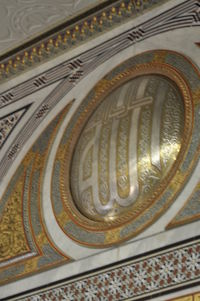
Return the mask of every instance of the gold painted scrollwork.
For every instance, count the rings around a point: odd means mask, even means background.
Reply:
[[[22,202],[23,182],[23,178],[17,183],[17,184],[3,212],[0,224],[0,260],[5,260],[15,256],[20,255],[29,251],[29,247],[26,239],[23,226],[22,207]]]

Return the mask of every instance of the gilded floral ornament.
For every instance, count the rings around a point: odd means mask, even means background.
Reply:
[[[16,263],[22,270],[17,277],[52,267],[70,260],[66,253],[62,254],[50,232],[47,222],[44,207],[46,186],[44,184],[50,155],[53,148],[55,156],[54,162],[50,162],[52,169],[49,185],[49,200],[55,222],[63,234],[82,245],[99,248],[113,245],[129,239],[137,235],[158,220],[175,201],[176,197],[183,187],[194,167],[199,157],[200,134],[200,124],[199,119],[200,103],[194,101],[200,86],[200,80],[199,71],[184,56],[175,52],[158,50],[146,52],[132,58],[118,66],[102,79],[81,102],[69,120],[68,112],[73,102],[64,109],[49,125],[27,154],[16,173],[17,191],[23,190],[19,196],[23,199],[24,213],[23,227],[26,231],[28,244],[32,252],[31,257],[22,263]],[[6,235],[9,229],[1,225],[2,229],[1,233],[4,244],[0,244],[2,259],[13,259],[11,249],[4,247],[19,240],[23,237]],[[10,212],[10,221],[13,228],[21,229],[18,217],[12,225],[14,210]],[[15,250],[20,253],[28,250],[19,242]],[[16,276],[15,271],[2,281],[7,281]],[[180,69],[181,63],[187,64],[186,73]],[[8,190],[14,192],[15,185],[9,183]],[[20,172],[20,167],[25,169],[24,177]],[[54,143],[59,136],[60,143]],[[1,203],[6,203],[4,195]],[[16,213],[21,216],[19,207]],[[197,83],[194,90],[193,82]]]
[[[43,220],[41,214],[41,199],[40,190],[45,164],[52,142],[60,123],[65,115],[68,111],[69,107],[67,107],[44,131],[26,155],[17,171],[9,184],[5,193],[1,200],[1,204],[5,204],[0,223],[0,283],[10,281],[12,278],[16,279],[30,273],[38,272],[50,267],[69,261],[69,257],[63,255],[54,245],[50,240],[43,224]]]
[[[0,260],[5,260],[15,256],[23,254],[30,251],[29,245],[28,245],[23,226],[22,202],[23,184],[23,177],[17,184],[12,195],[11,196],[2,214],[0,226]]]

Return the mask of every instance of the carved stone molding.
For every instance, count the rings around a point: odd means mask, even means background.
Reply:
[[[200,272],[200,243],[196,242],[183,246],[179,246],[171,250],[149,255],[144,258],[140,258],[135,260],[114,266],[103,271],[99,271],[82,277],[78,279],[70,280],[65,283],[53,286],[42,291],[29,294],[25,297],[16,298],[15,300],[25,301],[58,300],[67,300],[79,301],[83,300],[100,301],[108,300],[112,301],[119,300],[154,300],[154,297],[166,294],[176,288],[182,289],[186,286],[192,283],[198,283]],[[175,299],[178,301],[193,301],[193,299]],[[195,301],[199,300],[199,294],[195,294]]]

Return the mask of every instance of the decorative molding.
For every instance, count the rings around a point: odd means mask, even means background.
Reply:
[[[178,246],[170,250],[167,250],[149,255],[107,268],[102,271],[91,273],[76,279],[67,281],[58,285],[53,285],[48,288],[44,288],[40,291],[27,294],[26,297],[21,296],[12,300],[28,301],[55,300],[75,300],[79,301],[84,300],[97,300],[101,301],[108,300],[148,300],[159,295],[166,294],[175,289],[182,289],[187,285],[198,283],[200,279],[200,241],[185,245]]]
[[[60,80],[65,77],[71,83],[69,88],[72,88],[72,83],[75,85],[103,62],[104,62],[114,55],[131,46],[150,37],[155,36],[161,33],[180,28],[183,28],[193,26],[200,26],[199,12],[200,4],[198,0],[189,0],[176,6],[171,9],[166,11],[159,15],[154,17],[123,33],[105,42],[100,45],[85,52],[69,60],[65,61],[61,64],[43,73],[32,78],[26,82],[18,85],[0,94],[0,108],[4,107],[9,104],[39,90],[44,87]],[[5,70],[5,64],[1,67]]]
[[[1,0],[0,7],[0,22],[1,26],[0,33],[0,53],[4,53],[9,50],[23,43],[28,39],[45,31],[49,29],[50,26],[55,26],[56,23],[62,21],[67,18],[68,19],[81,11],[97,4],[100,1],[82,0],[84,1],[76,0],[57,0],[56,7],[53,0],[45,0],[41,2],[40,0],[22,1],[24,0]]]
[[[133,0],[120,0],[115,2],[111,5],[107,5],[105,8],[93,13],[86,18],[82,19],[74,24],[66,27],[58,33],[54,34],[47,38],[26,49],[5,60],[3,60],[0,66],[0,80],[6,79],[19,72],[29,67],[46,60],[47,58],[55,56],[72,47],[77,46],[81,43],[95,36],[113,28],[114,26],[119,24],[119,22],[123,22],[131,17],[136,17],[139,13],[143,13],[148,9],[158,4],[157,0],[143,0],[139,1]],[[43,13],[43,6],[38,4],[33,8],[28,8],[29,14],[34,14],[34,9],[40,7],[39,16],[42,10]],[[50,12],[52,7],[55,10],[60,8],[52,4],[49,6]],[[65,5],[71,5],[73,1],[68,1]],[[58,0],[62,2],[61,7],[64,6],[64,1],[62,0]],[[158,2],[164,3],[167,0],[162,0]],[[17,24],[21,26],[20,22],[17,22]],[[22,21],[24,15],[22,13]],[[36,19],[38,22],[38,14]],[[39,2],[38,0],[33,1]]]
[[[192,101],[198,87],[200,87],[200,76],[199,72],[187,58],[178,53],[170,51],[158,50],[160,51],[149,51],[138,55],[126,61],[119,65],[104,77],[82,102],[67,126],[57,151],[52,174],[51,191],[52,198],[51,199],[57,221],[65,234],[75,241],[81,244],[92,247],[103,247],[118,243],[137,235],[147,227],[154,223],[172,204],[176,198],[177,193],[182,191],[183,187],[194,167],[199,157],[199,151],[200,137],[198,132],[199,122],[198,113],[200,109],[200,99],[194,107]],[[140,76],[146,74],[161,74],[166,77],[175,82],[184,100],[185,120],[184,118],[185,128],[190,131],[184,134],[184,140],[186,144],[182,143],[181,150],[176,162],[173,166],[177,171],[170,171],[170,180],[167,176],[164,181],[166,186],[159,185],[159,191],[156,196],[155,191],[147,197],[142,198],[142,202],[136,200],[131,210],[115,219],[103,221],[94,220],[85,216],[79,211],[74,203],[71,191],[72,187],[70,182],[71,176],[70,172],[72,159],[74,155],[74,146],[78,144],[76,140],[80,133],[83,129],[87,119],[106,96],[118,86],[134,77]],[[57,207],[62,209],[62,219],[57,214]],[[85,190],[89,182],[92,187],[90,180],[92,179],[87,179]],[[79,179],[77,174],[73,174],[75,179]],[[59,190],[57,185],[58,177],[60,185]],[[138,130],[138,138],[142,130]],[[80,144],[84,147],[84,141]],[[84,137],[85,141],[89,138]],[[159,62],[162,57],[162,63]],[[195,81],[195,87],[192,86]],[[140,181],[140,190],[142,185]],[[162,116],[164,121],[164,113]]]
[[[172,301],[193,301],[193,295],[188,295],[190,296],[185,296],[180,298],[171,300]]]
[[[200,242],[197,238],[192,241],[161,250],[156,250],[125,262],[116,264],[83,276],[74,278],[52,286],[16,299],[21,301],[53,299],[58,300],[128,300],[149,300],[160,294],[165,294],[170,291],[182,289],[186,286],[197,285],[200,281]],[[6,112],[1,114],[7,122],[8,115],[3,116],[11,111],[12,105],[27,96],[54,83],[60,81],[56,88],[39,104],[33,107],[32,115],[21,130],[12,141],[8,141],[11,146],[2,158],[0,165],[0,178],[2,179],[11,166],[17,167],[13,161],[31,136],[47,115],[54,116],[53,110],[58,104],[63,106],[63,98],[79,83],[94,70],[125,49],[158,34],[184,27],[200,26],[200,2],[196,0],[188,0],[169,10],[136,26],[125,32],[71,59],[4,92],[0,97],[0,108]],[[23,249],[15,254],[11,253],[1,261],[5,265],[0,271],[0,282],[4,283],[70,262],[71,258],[67,257],[68,245],[65,250],[55,246],[55,242],[45,226],[42,203],[46,190],[50,185],[42,185],[47,160],[54,136],[64,118],[61,114],[49,124],[52,130],[57,126],[53,135],[47,135],[48,130],[35,142],[33,135],[32,140],[33,145],[24,158],[10,182],[6,191],[0,203],[0,214],[8,220],[9,216],[3,210],[7,205],[9,193],[14,192],[15,182],[19,180],[20,169],[24,168],[26,173],[23,178],[24,187],[23,194],[23,205],[21,217],[23,229],[27,244],[32,252],[26,253]],[[90,16],[86,23],[75,24],[61,32],[36,44],[32,47],[15,55],[1,65],[1,81],[6,80],[23,72],[76,46],[95,36],[113,28],[119,23],[129,20],[129,16],[137,16],[139,12],[145,12],[150,2],[156,5],[158,1],[116,1],[118,6],[110,5],[106,10]],[[199,156],[199,141],[200,125],[199,121],[200,101],[196,88],[200,89],[199,82],[199,72],[191,62],[176,52],[164,51],[151,51],[141,54],[141,60],[137,61],[137,56],[132,58],[132,64],[141,65],[146,63],[163,64],[171,66],[183,75],[193,98],[194,109],[193,130],[190,143],[187,144],[188,152],[174,182],[170,187],[172,192],[182,188],[183,183],[193,169]],[[105,245],[114,243],[119,240],[121,233],[116,229],[107,232],[105,236]],[[5,138],[2,145],[25,112],[24,111],[5,132]],[[98,93],[107,85],[110,79],[108,75],[95,89]],[[69,219],[61,210],[57,216],[60,223],[69,223]],[[5,235],[0,242],[0,248],[6,246]],[[8,230],[3,222],[0,235]],[[65,153],[62,147],[58,154],[63,157]],[[129,68],[129,63],[125,62],[125,68]],[[128,237],[129,232],[124,232],[124,236]],[[16,209],[17,219],[20,212]],[[15,0],[19,2],[26,2],[23,0]],[[30,3],[39,0],[29,0]],[[195,301],[200,300],[197,295]],[[78,230],[77,235],[82,235]],[[1,241],[5,241],[4,246]]]
[[[11,258],[28,253],[30,249],[25,233],[23,226],[23,205],[22,207],[24,179],[22,175],[16,184],[10,197],[2,213],[0,221],[0,267],[2,262],[4,262]]]
[[[174,29],[200,25],[199,14],[199,10],[200,4],[198,0],[190,0],[184,2],[165,12],[143,23],[142,23],[126,32],[105,42],[98,46],[89,50],[84,53],[65,62],[33,78],[6,91],[0,95],[0,107],[3,108],[6,106],[55,82],[62,79],[62,81],[54,92],[58,91],[63,91],[63,95],[69,93],[79,82],[100,65],[111,57],[119,53],[123,50],[154,35]],[[21,136],[16,138],[13,142],[10,151],[13,149],[17,152],[19,151],[27,138],[27,132],[32,131],[39,125],[42,120],[42,118],[35,119],[35,115],[33,114],[23,131],[23,140]],[[40,108],[45,105],[46,110],[45,111],[49,113],[62,97],[58,98],[52,94],[45,98]],[[8,153],[7,155],[6,153],[0,165],[0,177],[3,177],[11,164]],[[8,96],[12,94],[12,98]]]
[[[31,148],[18,168],[13,178],[18,182],[18,176],[22,167],[25,168],[23,201],[24,209],[24,226],[29,244],[35,246],[34,251],[37,250],[37,256],[30,258],[22,263],[16,261],[13,266],[19,268],[20,272],[17,269],[11,272],[6,266],[0,275],[2,282],[6,282],[19,278],[28,274],[38,272],[44,269],[48,269],[59,264],[65,263],[70,261],[67,251],[58,246],[54,236],[51,232],[52,225],[47,225],[45,211],[49,215],[47,207],[52,207],[48,205],[43,206],[45,199],[45,195],[51,188],[51,184],[45,185],[45,170],[51,173],[48,167],[49,161],[47,159],[51,151],[52,145],[54,145],[55,156],[57,150],[58,162],[51,160],[50,165],[55,166],[52,175],[52,191],[50,199],[52,202],[55,218],[58,216],[58,226],[63,228],[63,234],[84,245],[94,246],[99,248],[111,245],[125,240],[137,234],[156,220],[170,205],[174,200],[174,194],[181,190],[199,156],[198,149],[200,141],[199,120],[200,100],[193,105],[190,102],[200,83],[199,71],[194,67],[190,61],[181,54],[172,51],[160,50],[158,51],[149,51],[133,57],[119,65],[104,77],[103,81],[98,84],[88,95],[66,125],[66,129],[62,124],[72,102],[51,122]],[[186,131],[184,135],[186,144],[181,151],[181,155],[177,161],[178,169],[175,174],[172,182],[170,178],[169,184],[157,198],[155,202],[150,199],[150,204],[143,210],[140,216],[131,216],[130,220],[122,225],[120,231],[118,225],[115,230],[113,225],[108,223],[107,228],[91,229],[88,230],[88,225],[85,226],[81,219],[81,228],[79,220],[71,218],[63,204],[62,194],[59,190],[58,182],[66,186],[69,179],[62,181],[59,174],[65,160],[71,162],[71,158],[68,158],[69,149],[66,148],[66,140],[69,147],[73,149],[73,144],[70,135],[75,138],[73,131],[82,124],[83,119],[79,124],[79,114],[85,114],[88,110],[87,105],[96,105],[93,100],[97,94],[99,101],[117,85],[130,79],[133,74],[137,76],[151,73],[158,75],[160,74],[175,82],[183,95],[185,110],[185,127]],[[12,179],[6,190],[4,195],[0,203],[2,208],[6,205],[7,200],[6,197],[9,192],[13,191]],[[63,96],[63,90],[58,87],[51,93],[50,98],[59,99]],[[60,146],[56,149],[54,142],[59,133],[60,128],[63,128],[64,135],[60,137],[61,141]],[[40,119],[43,111],[37,109],[34,114],[35,122]],[[190,138],[189,144],[187,141],[187,134]],[[191,130],[189,124],[195,125]],[[65,243],[65,236],[61,241]],[[159,62],[162,57],[162,63]],[[65,81],[63,85],[65,88]]]
[[[3,60],[0,66],[0,80],[3,81],[27,69],[28,67],[37,65],[44,61],[61,53],[84,42],[92,37],[111,29],[120,22],[123,22],[131,17],[135,17],[140,13],[144,13],[147,9],[152,8],[159,3],[157,0],[152,1],[148,0],[134,1],[136,0],[121,0],[94,14],[86,19],[79,22],[42,41],[27,49],[12,56],[7,60]],[[125,36],[130,45],[162,32],[165,32],[169,30],[190,26],[196,26],[200,24],[199,10],[200,4],[198,0],[189,0],[179,5],[171,10],[167,14],[167,18],[164,18],[164,22],[161,20],[165,13],[164,13],[159,16],[154,18],[154,21],[150,20],[134,28]],[[158,5],[160,5],[167,0],[161,0]],[[173,17],[176,12],[177,16]]]
[[[48,235],[42,219],[41,206],[41,198],[40,191],[42,184],[42,179],[46,161],[55,135],[62,121],[71,106],[67,105],[65,109],[55,118],[43,132],[26,155],[18,169],[8,185],[6,190],[0,201],[0,216],[2,216],[0,223],[0,284],[15,280],[28,274],[37,272],[54,267],[72,260],[67,256],[62,254],[54,245]]]

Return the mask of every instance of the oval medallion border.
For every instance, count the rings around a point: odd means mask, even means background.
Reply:
[[[135,236],[157,220],[175,200],[177,195],[180,191],[191,172],[199,155],[199,146],[192,150],[193,153],[191,161],[191,147],[194,138],[200,140],[200,134],[197,138],[193,126],[196,121],[196,116],[195,112],[200,105],[200,101],[196,99],[196,90],[192,89],[192,80],[189,75],[184,74],[181,69],[169,62],[177,56],[184,62],[187,61],[192,71],[196,76],[198,80],[198,86],[200,89],[200,75],[196,68],[183,56],[175,52],[162,50],[164,51],[156,51],[146,52],[126,61],[115,68],[99,82],[82,102],[72,118],[66,129],[59,147],[54,164],[54,168],[53,177],[55,177],[55,169],[57,168],[56,176],[60,183],[59,187],[60,199],[63,209],[62,218],[57,218],[56,213],[55,214],[58,223],[64,232],[72,239],[81,244],[93,247],[104,247],[119,243]],[[133,212],[129,212],[113,221],[104,222],[93,221],[81,214],[74,204],[71,194],[70,187],[70,166],[75,145],[83,127],[92,113],[108,94],[126,82],[142,75],[161,75],[173,81],[178,87],[183,97],[185,112],[185,118],[183,139],[180,152],[169,174],[165,180],[160,186],[158,191],[148,198],[145,203],[138,204],[137,210]],[[56,207],[55,193],[51,193],[53,207]],[[184,171],[184,165],[189,163],[189,167]]]

